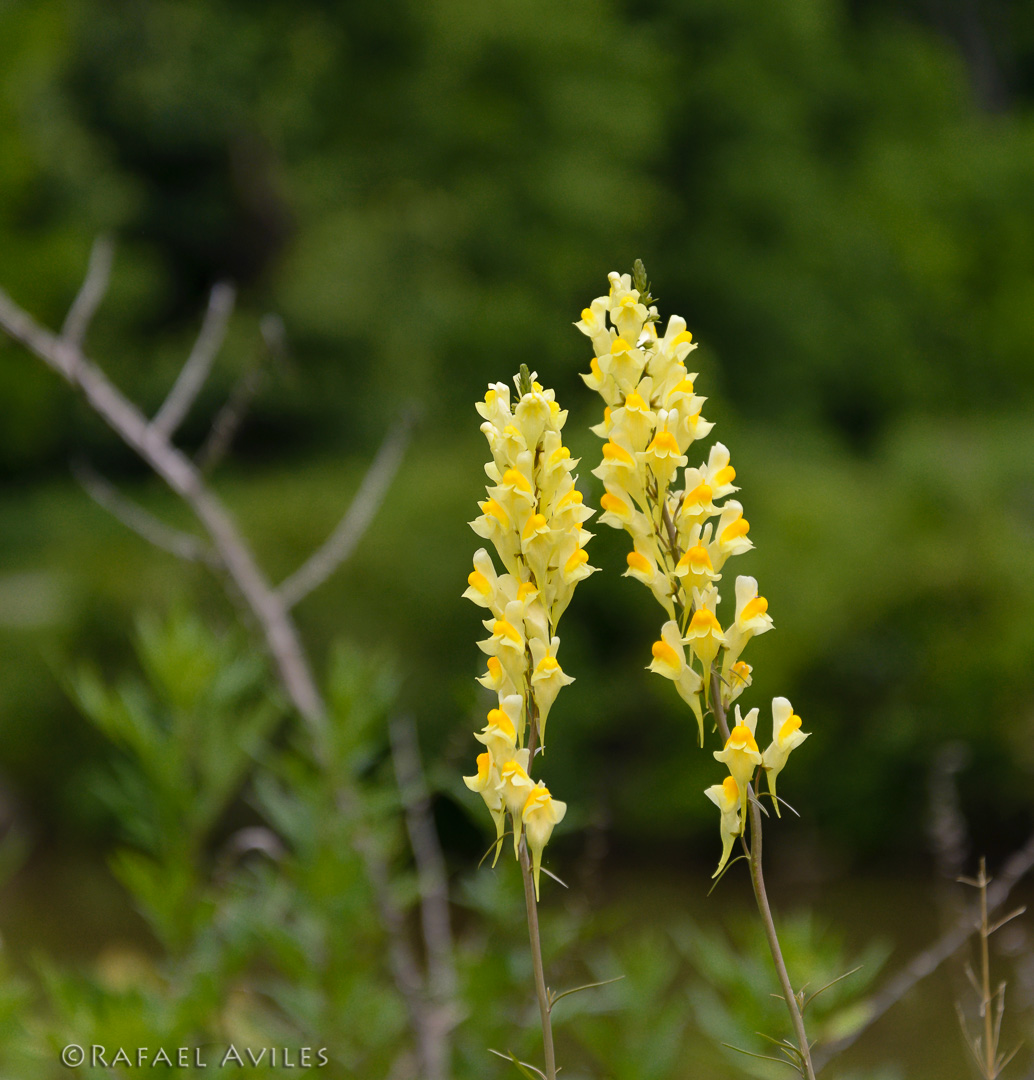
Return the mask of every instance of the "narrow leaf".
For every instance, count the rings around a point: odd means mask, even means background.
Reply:
[[[506,1060],[512,1062],[527,1080],[535,1080],[536,1076],[543,1080],[547,1080],[545,1073],[534,1066],[520,1061],[513,1052],[502,1053],[496,1050],[489,1048],[489,1052]]]
[[[611,979],[606,980],[583,985],[555,994],[551,995],[550,1008],[550,1013],[555,1004],[564,997],[589,989],[609,985],[622,980],[627,976],[622,975]]]

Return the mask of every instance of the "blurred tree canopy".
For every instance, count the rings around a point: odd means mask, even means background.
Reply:
[[[409,675],[403,692],[453,773],[471,757],[464,714],[475,710],[476,614],[458,599],[476,541],[465,527],[482,483],[474,397],[527,362],[565,402],[584,480],[597,457],[580,379],[588,354],[570,325],[611,271],[645,259],[666,315],[682,313],[694,331],[713,434],[732,448],[758,547],[754,565],[780,629],[758,646],[759,696],[788,693],[818,731],[799,782],[829,814],[818,830],[867,850],[919,843],[931,749],[951,738],[972,742],[976,759],[963,781],[966,807],[1004,847],[1030,818],[1034,497],[1034,16],[1021,4],[966,4],[645,0],[639,4],[385,0],[380,3],[37,0],[0,4],[0,284],[47,323],[60,325],[98,231],[120,241],[111,295],[91,330],[90,349],[135,400],[156,409],[183,359],[211,283],[227,277],[243,287],[242,308],[215,373],[183,433],[195,446],[238,377],[261,357],[257,321],[266,310],[283,316],[290,352],[272,363],[240,440],[231,498],[283,574],[332,525],[384,426],[411,400],[424,410],[423,438],[357,561],[301,615],[324,643],[339,631],[390,642]],[[0,340],[0,475],[13,482],[0,515],[7,739],[0,755],[17,788],[52,798],[60,768],[41,759],[54,734],[83,750],[44,664],[24,665],[23,626],[40,628],[45,654],[122,648],[126,611],[188,593],[212,607],[195,572],[171,566],[103,518],[67,480],[68,456],[87,453],[165,513],[172,504],[49,373]],[[603,566],[568,617],[565,666],[580,677],[566,714],[573,753],[556,756],[557,782],[628,834],[682,836],[708,817],[702,777],[661,750],[693,741],[678,706],[641,678],[656,613],[616,576],[624,551],[614,537],[598,537],[593,559]],[[628,782],[608,779],[622,753]]]

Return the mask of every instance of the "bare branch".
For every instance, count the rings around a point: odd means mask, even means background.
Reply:
[[[349,558],[381,505],[400,465],[410,438],[413,421],[411,414],[406,414],[389,430],[346,513],[328,540],[292,575],[279,586],[278,594],[288,611],[325,581]]]
[[[98,237],[93,244],[86,274],[82,285],[69,310],[61,331],[61,338],[76,348],[82,343],[92,318],[107,292],[115,247],[109,237]]]
[[[252,553],[221,501],[206,485],[197,467],[158,429],[148,423],[144,416],[78,348],[44,330],[0,289],[0,326],[71,384],[81,390],[88,404],[189,506],[207,534],[224,567],[257,620],[279,676],[291,701],[314,730],[319,730],[325,722],[325,711],[314,677],[291,616],[259,568]]]
[[[72,464],[73,475],[91,498],[131,530],[153,545],[185,561],[204,563],[211,566],[217,562],[213,551],[195,536],[167,525],[149,511],[122,493],[84,461],[77,461]]]
[[[448,1033],[458,1019],[454,1005],[456,978],[450,920],[447,872],[432,814],[432,809],[421,761],[416,727],[411,716],[398,716],[389,721],[389,732],[394,770],[405,814],[406,826],[416,863],[422,932],[427,952],[427,991],[433,1010],[423,1056],[427,1071],[425,1080],[446,1080],[448,1073]]]
[[[256,364],[246,370],[234,385],[227,400],[217,414],[206,438],[195,456],[195,462],[202,472],[209,472],[225,457],[262,382],[263,370]]]
[[[254,362],[235,383],[226,402],[216,415],[205,441],[195,455],[195,462],[203,472],[210,472],[227,453],[262,382],[265,374],[263,359],[281,357],[286,350],[286,336],[282,320],[274,314],[266,314],[260,321],[260,329],[265,355]]]
[[[817,1069],[822,1067],[853,1044],[869,1026],[881,1017],[919,982],[932,973],[945,961],[958,951],[981,926],[980,905],[976,904],[968,908],[951,929],[927,949],[917,955],[896,975],[868,1000],[866,1021],[852,1033],[825,1046],[817,1054]],[[987,912],[995,911],[1004,904],[1013,888],[1034,866],[1034,833],[1025,844],[1008,859],[1001,872],[987,889]]]
[[[228,322],[233,310],[236,296],[235,289],[227,283],[218,283],[212,289],[202,326],[194,346],[176,381],[152,422],[152,428],[170,440],[189,411],[202,387],[225,337]]]
[[[442,1027],[443,1012],[430,1006],[425,995],[424,979],[409,938],[404,915],[393,895],[386,862],[370,831],[364,824],[360,807],[354,793],[339,788],[336,794],[337,808],[342,817],[350,823],[354,847],[361,856],[388,942],[388,960],[393,979],[405,1002],[416,1041],[421,1068],[420,1078],[448,1077],[448,1051],[445,1037],[451,1025]],[[436,1057],[436,1051],[444,1051],[441,1057]]]
[[[25,346],[70,383],[77,385],[75,363],[80,351],[63,338],[57,338],[37,325],[27,313],[16,304],[4,290],[0,289],[0,325],[12,338]]]

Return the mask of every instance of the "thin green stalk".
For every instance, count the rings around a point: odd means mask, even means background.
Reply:
[[[991,993],[990,974],[989,939],[990,934],[988,919],[986,860],[981,856],[978,877],[981,912],[981,938],[982,1004],[981,1010],[984,1022],[984,1074],[991,1080],[997,1076],[996,1063],[996,1042],[992,1014],[992,1006],[993,998]]]
[[[803,1073],[807,1080],[815,1080],[815,1071],[811,1060],[810,1047],[798,1001],[794,993],[785,964],[767,895],[762,866],[762,827],[761,814],[752,787],[748,785],[748,801],[751,829],[749,848],[745,847],[749,860],[752,884],[779,982],[790,1016],[797,1040]],[[711,696],[716,720],[724,742],[728,741],[730,733],[721,698],[721,681],[717,672],[711,671]]]
[[[546,1073],[548,1080],[556,1080],[556,1069],[548,992],[545,982],[536,901],[531,866],[526,845],[522,839],[520,847],[520,864],[524,885],[535,986],[539,1006],[542,1029]]]
[[[522,837],[519,850],[519,860],[523,879],[536,994],[538,1002],[543,1036],[543,1045],[547,1080],[556,1080],[556,1069],[551,1020],[551,1005],[545,981],[534,882],[526,840]],[[529,774],[534,760],[538,735],[538,719],[537,708],[529,693]]]

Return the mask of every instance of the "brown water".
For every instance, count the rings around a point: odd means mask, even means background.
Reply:
[[[17,966],[27,968],[30,954],[38,952],[76,964],[90,963],[112,950],[154,950],[148,931],[121,889],[102,866],[82,854],[36,857],[10,881],[0,896],[0,932]],[[936,939],[957,915],[959,901],[973,898],[961,887],[914,878],[868,874],[822,881],[783,878],[770,881],[770,894],[777,921],[795,910],[810,909],[819,923],[837,929],[851,949],[860,951],[875,938],[893,947],[876,988]],[[895,1065],[906,1080],[963,1080],[973,1076],[956,1018],[956,1001],[973,1002],[976,997],[962,975],[962,957],[956,957],[923,981],[822,1072],[830,1080],[848,1072],[863,1077],[882,1066]],[[745,876],[725,882],[708,898],[708,874],[701,871],[606,867],[605,899],[622,917],[633,911],[636,926],[665,925],[686,916],[702,927],[720,927],[756,917]],[[1009,1001],[1002,1043],[1007,1050],[1034,1030],[1034,954],[1029,916],[1001,934],[993,961],[995,978],[1010,978]],[[1023,1050],[1002,1080],[1029,1076],[1030,1054]],[[1026,902],[1034,906],[1034,886],[1029,880],[1014,892],[1009,909]],[[743,1075],[730,1066],[729,1078]],[[717,1074],[707,1080],[725,1080]]]

